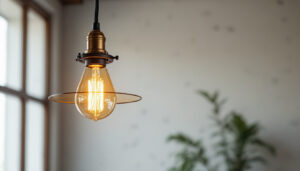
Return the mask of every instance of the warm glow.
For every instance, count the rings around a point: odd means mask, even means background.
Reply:
[[[88,66],[90,68],[102,68],[103,66],[104,65],[97,64],[93,64]]]
[[[104,93],[103,95],[104,87],[104,83],[99,74],[96,74],[99,72],[100,68],[98,67],[93,67],[92,70],[92,77],[89,81],[88,79],[88,110],[96,115],[96,114],[101,112],[102,110],[103,112],[104,104]]]
[[[108,116],[114,109],[116,102],[116,95],[113,86],[106,68],[100,65],[92,65],[86,67],[81,80],[78,86],[75,97],[75,103],[77,108],[83,116],[93,120],[97,120],[102,119]]]

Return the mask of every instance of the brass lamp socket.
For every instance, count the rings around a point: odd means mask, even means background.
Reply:
[[[107,52],[105,49],[105,37],[103,33],[99,30],[92,30],[89,34],[87,38],[87,50],[82,54],[79,53],[76,59],[76,61],[78,61],[84,63],[87,67],[91,65],[100,65],[104,67],[109,63],[112,63],[114,59],[117,59],[118,61],[118,56],[113,56],[107,53]]]
[[[87,38],[87,51],[86,49],[85,53],[107,53],[105,49],[105,37],[103,33],[99,30],[94,30],[90,32]]]

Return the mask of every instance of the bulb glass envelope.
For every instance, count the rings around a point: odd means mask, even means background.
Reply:
[[[49,100],[55,102],[60,103],[64,103],[75,104],[75,98],[76,94],[84,95],[88,95],[91,92],[69,92],[65,93],[55,94],[48,97]],[[140,101],[142,98],[143,97],[133,94],[117,92],[92,92],[94,94],[97,93],[102,94],[106,95],[105,94],[109,95],[114,94],[116,95],[116,104],[122,104],[134,102]]]

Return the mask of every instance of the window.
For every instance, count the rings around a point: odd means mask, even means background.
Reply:
[[[7,24],[8,24],[6,19],[1,16],[0,17],[0,53],[0,59],[2,62],[0,64],[0,85],[2,85],[6,83],[6,63],[7,39]]]
[[[0,16],[0,57],[0,61],[4,61],[0,63],[0,84],[2,84],[4,83],[6,79],[5,75],[6,75],[5,71],[6,71],[5,65],[4,65],[6,57],[6,44],[7,26],[7,22],[4,18]],[[5,108],[5,96],[2,94],[0,94],[0,171],[3,171],[4,159],[4,155],[5,151],[4,145],[5,121],[5,114],[4,116]]]
[[[49,80],[50,34],[50,18],[47,12],[37,4],[30,0],[19,1],[5,0],[0,0],[0,171],[38,171],[47,170],[48,154],[48,101],[47,99],[49,87]]]

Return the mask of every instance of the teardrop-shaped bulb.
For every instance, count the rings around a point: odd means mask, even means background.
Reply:
[[[75,103],[78,110],[82,115],[88,118],[96,121],[104,118],[111,114],[115,107],[116,101],[116,96],[110,77],[106,68],[99,65],[91,65],[86,67],[76,91],[75,99]]]

